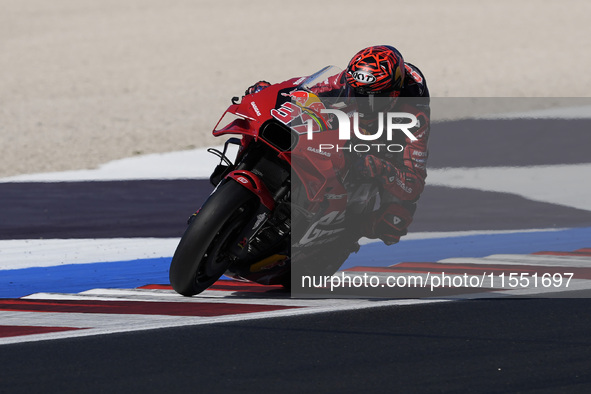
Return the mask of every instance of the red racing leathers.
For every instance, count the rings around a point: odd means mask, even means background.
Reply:
[[[374,212],[364,226],[364,235],[370,238],[380,238],[387,244],[394,244],[407,232],[407,228],[412,221],[417,201],[422,193],[427,175],[426,166],[428,155],[427,145],[430,126],[429,94],[425,78],[417,67],[405,62],[405,76],[403,88],[400,93],[384,111],[410,113],[416,116],[418,124],[410,130],[417,140],[412,140],[403,133],[394,134],[395,141],[385,141],[390,144],[398,144],[404,147],[403,151],[393,153],[383,148],[360,154],[356,167],[363,176],[379,180],[382,186],[380,209]],[[354,96],[345,84],[344,72],[330,78],[313,90],[320,96],[340,96],[345,95]],[[368,134],[377,129],[377,122],[370,120],[360,121],[360,127],[369,130]]]

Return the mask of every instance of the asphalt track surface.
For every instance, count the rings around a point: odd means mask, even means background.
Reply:
[[[0,392],[173,392],[341,392],[591,392],[591,303],[588,298],[566,299],[495,299],[390,307],[157,330],[7,345],[0,347]],[[0,239],[116,237],[172,237],[181,235],[186,217],[211,190],[204,181],[132,181],[0,185]],[[587,123],[569,129],[575,144],[567,144],[541,122],[535,135],[526,130],[516,136],[500,124],[458,126],[431,135],[432,167],[591,163],[588,151],[591,141]],[[551,204],[533,202],[511,194],[427,186],[412,231],[438,231],[591,226],[590,212]],[[490,127],[501,133],[490,139]]]

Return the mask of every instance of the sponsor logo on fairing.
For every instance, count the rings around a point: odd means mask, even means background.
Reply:
[[[257,116],[261,116],[261,113],[257,105],[256,105],[254,101],[252,103],[251,101],[251,106],[252,106],[254,110],[257,115]]]
[[[345,217],[345,212],[334,211],[325,215],[312,225],[298,243],[300,246],[305,245],[309,245],[315,243],[326,243],[334,238],[323,238],[325,237],[333,235],[345,230],[343,226]]]
[[[327,157],[331,157],[331,154],[327,152],[320,150],[322,149],[317,149],[312,147],[308,147],[307,150],[317,154],[320,154]]]

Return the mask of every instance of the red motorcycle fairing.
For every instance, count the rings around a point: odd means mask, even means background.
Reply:
[[[292,100],[299,100],[298,93],[308,93],[297,90],[298,84],[302,82],[302,78],[293,78],[283,82],[272,85],[255,94],[244,96],[239,104],[231,104],[220,118],[213,131],[213,136],[220,136],[230,134],[237,134],[242,135],[241,146],[246,148],[252,141],[261,141],[278,153],[277,157],[290,165],[292,169],[303,181],[303,185],[310,201],[320,202],[325,198],[323,192],[326,187],[334,183],[329,178],[336,177],[333,168],[344,168],[344,156],[341,152],[331,153],[319,151],[319,145],[325,143],[335,144],[337,130],[326,130],[322,133],[316,134],[313,143],[303,135],[288,147],[273,142],[268,138],[264,138],[264,130],[270,127],[269,114],[283,114],[286,120],[282,121],[288,128],[289,118],[298,116],[298,114],[289,110]],[[218,127],[229,114],[239,117],[218,130]],[[333,190],[330,194],[347,194],[344,190]],[[278,115],[273,115],[273,121],[279,119]],[[256,187],[250,189],[257,194]],[[340,182],[336,182],[337,186],[342,186]]]
[[[280,284],[290,287],[290,274],[295,261],[318,265],[318,272],[330,274],[336,270],[353,250],[357,227],[353,226],[351,234],[344,234],[348,195],[345,180],[349,168],[342,149],[329,152],[320,151],[318,144],[329,143],[340,146],[345,141],[334,141],[336,132],[318,112],[324,107],[307,88],[316,77],[324,79],[327,74],[319,72],[308,78],[291,79],[242,98],[240,103],[233,102],[224,113],[213,130],[213,136],[240,135],[227,141],[223,152],[212,150],[221,159],[210,179],[216,188],[204,206],[206,215],[200,210],[183,236],[171,263],[170,276],[174,289],[184,295],[195,295],[208,288],[224,268],[227,276],[267,284]],[[224,155],[229,141],[240,146],[233,162]],[[316,122],[313,141],[307,139],[305,126],[310,118]],[[224,121],[229,114],[235,118]],[[217,220],[207,220],[210,215]]]
[[[309,96],[307,91],[298,90],[303,78],[293,78],[283,82],[272,85],[255,94],[244,96],[239,104],[231,104],[213,129],[213,136],[232,134],[242,135],[241,146],[246,149],[253,141],[261,141],[277,153],[277,157],[290,165],[292,171],[301,181],[301,185],[306,193],[308,201],[313,204],[307,207],[313,212],[321,208],[313,206],[327,200],[331,212],[341,212],[346,209],[347,193],[342,183],[342,174],[335,173],[335,169],[345,168],[343,151],[324,152],[318,149],[320,145],[326,143],[335,144],[335,141],[342,143],[337,137],[338,130],[325,130],[319,133],[315,133],[313,141],[306,138],[304,125],[294,129],[289,121],[304,114],[303,105]],[[288,148],[271,140],[265,132],[271,124],[281,124],[292,134],[296,133],[297,141]],[[255,182],[261,182],[255,174],[250,173],[253,181],[247,183],[242,179],[243,184],[262,199],[271,201],[268,193],[261,192]],[[233,120],[223,127],[217,128],[229,114],[239,118]],[[319,102],[311,106],[313,111],[325,108]],[[272,131],[276,133],[283,132],[276,126]]]
[[[269,121],[269,114],[284,103],[291,101],[290,92],[294,91],[302,78],[293,78],[286,81],[270,86],[255,94],[248,95],[243,97],[240,103],[230,105],[220,118],[212,133],[215,137],[230,134],[238,134],[243,136],[242,143],[243,147],[247,146],[251,141],[262,141],[271,148],[277,152],[279,158],[291,164],[291,158],[290,149],[286,149],[270,142],[266,139],[261,137],[261,130],[264,130],[263,125]],[[218,129],[223,120],[232,114],[236,118],[222,128]]]

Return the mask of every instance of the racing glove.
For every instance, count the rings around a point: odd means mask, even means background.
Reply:
[[[373,155],[367,155],[362,158],[359,169],[362,175],[369,178],[375,178],[383,176],[386,177],[395,172],[395,169],[393,165],[387,161],[379,158]]]
[[[265,81],[260,81],[252,85],[245,91],[245,95],[253,94],[258,92],[270,86],[271,85],[269,82]]]

